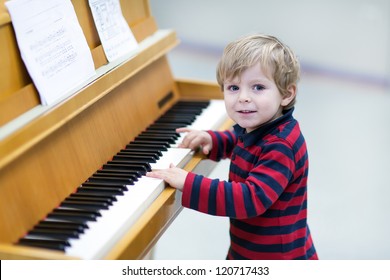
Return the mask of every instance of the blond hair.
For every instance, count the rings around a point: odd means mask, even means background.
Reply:
[[[242,72],[258,63],[265,74],[271,76],[279,90],[282,96],[289,96],[288,88],[292,85],[297,85],[300,77],[300,67],[298,59],[291,49],[276,38],[272,36],[259,34],[244,37],[228,44],[224,50],[222,57],[217,67],[217,81],[223,91],[224,82],[228,79],[233,79],[241,76]],[[296,102],[295,98],[284,108],[287,109],[292,108]]]

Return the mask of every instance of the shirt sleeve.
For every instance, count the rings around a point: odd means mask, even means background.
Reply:
[[[187,175],[183,191],[182,206],[193,209],[208,214],[220,216],[227,216],[233,218],[249,218],[263,214],[280,196],[292,180],[295,169],[294,154],[291,146],[286,142],[282,141],[268,144],[264,148],[262,155],[251,170],[249,171],[248,176],[243,182],[230,182],[207,178],[203,176],[195,174],[191,172]]]
[[[211,136],[213,145],[212,149],[210,152],[209,158],[213,160],[218,161],[222,159],[229,158],[231,155],[235,144],[237,140],[237,138],[234,132],[229,130],[225,130],[227,131],[207,131]]]

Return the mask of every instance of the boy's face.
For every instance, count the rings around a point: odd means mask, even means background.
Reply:
[[[240,77],[236,77],[231,80],[226,80],[224,83],[224,96],[226,109],[229,116],[231,118],[248,132],[250,132],[256,129],[262,125],[275,119],[282,115],[283,106],[287,105],[285,100],[279,91],[273,79],[263,73],[261,67],[257,64],[245,70]]]

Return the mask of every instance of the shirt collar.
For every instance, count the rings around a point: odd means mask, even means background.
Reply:
[[[246,130],[237,124],[233,127],[236,134],[239,140],[243,141],[245,147],[247,147],[253,145],[260,139],[271,132],[271,130],[275,129],[275,128],[284,123],[293,119],[292,114],[295,108],[291,108],[291,109],[284,111],[282,116],[266,124],[261,126],[255,130],[249,133],[246,133]]]

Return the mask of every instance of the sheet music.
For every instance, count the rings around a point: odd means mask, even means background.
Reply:
[[[119,0],[89,0],[89,3],[98,33],[107,58],[110,62],[134,50],[139,46],[132,32],[123,16]]]
[[[42,105],[49,105],[54,103],[61,98],[72,93],[72,89],[95,74],[94,64],[91,53],[79,23],[72,4],[69,0],[13,0],[5,2],[11,17],[21,55],[28,71],[40,95]]]

